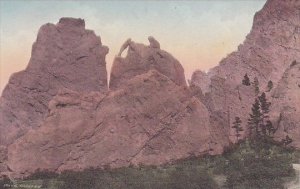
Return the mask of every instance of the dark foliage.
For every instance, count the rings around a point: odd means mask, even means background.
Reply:
[[[259,141],[249,141],[251,140],[238,144],[238,148],[228,156],[229,163],[225,172],[227,176],[226,184],[227,188],[232,189],[241,189],[239,188],[248,189],[284,189],[284,177],[291,177],[295,176],[295,172],[292,166],[292,157],[290,156],[291,152],[289,150],[282,147],[271,142]]]
[[[297,63],[295,59],[291,64],[290,67],[292,67],[296,65]]]
[[[4,178],[0,178],[0,189],[5,189],[10,188],[10,185],[11,187],[13,183],[12,182],[7,176],[2,177]]]
[[[250,80],[247,74],[245,74],[243,79],[242,82],[243,85],[250,86],[251,85]]]
[[[233,123],[232,129],[233,127],[235,131],[235,135],[237,139],[237,141],[239,141],[241,134],[240,134],[243,130],[242,126],[241,125],[242,122],[240,118],[239,117],[235,117],[235,121]]]
[[[251,137],[255,137],[260,135],[260,131],[259,130],[260,124],[262,121],[262,115],[260,107],[260,104],[258,99],[255,99],[255,103],[252,106],[251,111],[252,111],[249,116],[251,117],[248,119],[248,123],[250,131],[250,133]]]
[[[37,169],[34,173],[24,179],[25,180],[30,180],[45,179],[52,179],[58,177],[59,174],[52,171],[46,170]]]
[[[59,178],[65,183],[60,189],[87,189],[85,188],[93,189],[104,188],[111,189],[142,189],[187,189],[185,188],[194,189],[216,189],[219,187],[217,185],[207,172],[202,168],[198,168],[195,166],[190,166],[186,164],[180,164],[175,166],[157,167],[142,167],[138,168],[128,167],[111,170],[93,169],[88,169],[84,171],[80,172],[75,172],[69,171],[63,172]]]
[[[273,86],[273,82],[271,80],[269,81],[268,82],[267,86],[268,88],[267,92],[268,90],[268,92],[272,90]]]

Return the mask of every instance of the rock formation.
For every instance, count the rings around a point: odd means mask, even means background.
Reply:
[[[3,149],[0,155],[1,171],[15,177],[22,177],[34,172],[37,168],[60,172],[67,169],[78,170],[91,167],[102,167],[106,166],[115,167],[144,164],[162,164],[179,159],[207,154],[221,154],[225,145],[229,145],[228,137],[223,135],[225,128],[209,126],[211,121],[208,110],[202,102],[195,96],[201,93],[188,87],[185,82],[184,71],[180,63],[168,53],[160,49],[160,44],[153,37],[149,37],[150,46],[136,43],[129,39],[122,45],[119,55],[115,59],[111,75],[110,90],[107,90],[106,79],[105,56],[109,49],[102,46],[100,39],[91,32],[85,30],[83,20],[77,19],[64,18],[56,25],[48,24],[41,28],[36,42],[33,47],[32,57],[26,70],[13,76],[5,90],[1,102],[1,125],[7,124],[10,113],[14,113],[19,106],[25,113],[23,121],[18,113],[12,119],[12,124],[18,121],[17,129],[11,126],[7,127],[6,133],[18,133],[7,138],[2,134],[2,141]],[[17,100],[11,95],[12,89],[18,96],[25,95],[25,99]],[[128,47],[128,55],[122,59],[121,54]],[[33,111],[39,111],[39,116],[31,115]],[[11,106],[13,99],[17,102],[16,106]],[[24,95],[27,91],[31,93]]]
[[[209,113],[205,106],[196,98],[192,96],[188,87],[178,85],[168,78],[155,70],[151,70],[146,73],[139,75],[128,80],[127,85],[117,90],[111,91],[106,94],[95,92],[84,94],[68,91],[62,92],[53,98],[49,105],[50,112],[44,123],[40,128],[31,131],[9,147],[8,160],[8,165],[13,172],[26,175],[38,168],[59,171],[68,169],[79,170],[90,167],[102,167],[106,166],[115,167],[143,164],[157,165],[192,156],[197,156],[209,153],[218,154],[222,152],[224,146],[228,144],[228,140],[219,136],[223,131],[219,128],[211,128],[209,124]]]
[[[38,33],[37,40],[33,45],[31,58],[27,67],[24,71],[19,72],[12,75],[7,86],[6,86],[0,99],[0,144],[8,144],[25,133],[30,128],[36,128],[41,124],[48,111],[48,103],[57,93],[59,89],[68,89],[80,92],[101,91],[107,91],[107,78],[105,56],[108,52],[108,48],[102,45],[99,37],[95,35],[93,31],[85,29],[85,23],[83,19],[61,18],[58,24],[46,24],[41,27]]]
[[[272,81],[275,84],[277,84],[286,70],[294,60],[300,60],[300,23],[299,19],[300,15],[300,2],[293,0],[289,1],[273,0],[268,0],[263,9],[256,13],[251,31],[247,36],[243,44],[239,46],[237,51],[232,53],[221,61],[219,65],[213,68],[206,74],[198,71],[194,73],[192,78],[191,83],[200,87],[205,93],[206,98],[210,99],[210,103],[215,104],[220,107],[212,111],[222,110],[225,124],[230,128],[235,116],[242,116],[243,126],[246,127],[247,121],[247,117],[250,112],[255,96],[253,85],[248,87],[241,85],[244,75],[247,73],[253,83],[254,77],[258,78],[261,91],[265,91],[268,81]],[[218,82],[213,82],[216,78],[220,78]],[[224,94],[227,94],[225,99]],[[229,134],[231,132],[229,128]]]
[[[293,141],[292,145],[300,149],[300,63],[296,62],[293,62],[283,75],[276,88],[272,92],[272,117],[274,118],[273,122],[275,123],[275,127],[278,128],[277,137],[282,138],[289,136]]]
[[[146,46],[142,44],[136,43],[129,39],[123,44],[121,48],[118,56],[114,60],[111,72],[109,88],[113,90],[126,85],[127,81],[136,76],[147,72],[151,69],[155,69],[169,78],[177,84],[177,85],[186,86],[186,84],[183,67],[181,65],[174,57],[165,51],[160,49],[160,45],[153,37],[149,37],[150,46]],[[128,52],[126,57],[122,59],[121,54],[128,47]]]
[[[299,22],[300,13],[299,9],[300,5],[299,1],[292,0],[287,1],[277,0],[269,0],[261,10],[255,14],[252,30],[247,36],[243,44],[238,47],[238,51],[231,54],[220,62],[220,65],[210,70],[209,75],[216,75],[225,78],[235,85],[240,84],[245,72],[252,78],[256,77],[259,79],[261,86],[265,86],[268,81],[271,80],[276,83],[280,80],[282,75],[287,68],[294,60],[298,60],[300,57],[300,20]]]
[[[200,87],[202,92],[204,93],[209,92],[210,78],[207,73],[200,71],[202,70],[196,70],[192,75],[191,80],[189,82],[189,86],[196,86]]]

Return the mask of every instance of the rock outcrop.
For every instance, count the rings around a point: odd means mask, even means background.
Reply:
[[[201,88],[202,93],[210,92],[209,91],[210,82],[210,78],[207,73],[200,71],[202,70],[196,70],[192,75],[191,80],[189,80],[189,86],[197,86]]]
[[[9,147],[8,160],[8,165],[13,172],[26,175],[38,168],[56,171],[62,171],[67,169],[78,170],[90,167],[102,167],[106,166],[115,167],[144,164],[156,165],[173,161],[179,159],[206,154],[219,154],[223,151],[223,147],[228,144],[228,140],[222,136],[222,129],[210,127],[209,113],[207,109],[197,98],[192,96],[190,89],[185,86],[179,86],[169,78],[155,70],[150,71],[127,80],[127,84],[120,89],[113,90],[106,94],[95,92],[84,94],[68,91],[62,92],[50,101],[50,114],[40,128],[29,132]]]
[[[251,110],[251,105],[253,104],[255,96],[253,85],[248,87],[241,84],[245,74],[249,75],[251,82],[257,77],[259,82],[260,91],[267,91],[267,82],[272,81],[276,86],[279,81],[286,70],[294,60],[300,60],[300,2],[293,0],[289,1],[273,0],[268,0],[263,9],[256,13],[251,31],[247,36],[243,44],[239,46],[237,51],[232,53],[221,61],[219,65],[213,68],[206,74],[198,71],[194,73],[192,78],[191,83],[200,87],[204,92],[207,99],[209,99],[210,103],[220,106],[211,112],[222,110],[224,119],[223,124],[225,123],[229,129],[229,134],[231,133],[230,128],[233,121],[236,116],[242,117],[242,124],[245,128],[247,124],[247,117]],[[217,78],[221,78],[218,80],[224,80],[217,82],[212,82]],[[224,94],[227,94],[225,99]]]
[[[210,70],[209,75],[216,75],[225,78],[235,85],[240,84],[245,72],[252,78],[257,77],[261,86],[265,86],[269,80],[271,80],[276,83],[280,80],[284,72],[294,60],[300,59],[300,19],[299,21],[300,13],[300,5],[299,1],[293,0],[284,1],[280,0],[270,0],[264,5],[263,9],[256,13],[254,18],[252,30],[247,36],[243,44],[238,47],[238,51],[234,52],[220,62],[220,65]]]
[[[273,121],[275,124],[275,128],[278,128],[277,137],[282,138],[289,137],[293,140],[292,145],[300,149],[300,63],[296,62],[293,62],[283,75],[277,86],[272,93],[272,113]]]
[[[126,85],[127,81],[136,76],[147,72],[151,69],[155,69],[169,78],[173,81],[178,85],[182,86],[186,86],[186,84],[183,67],[174,57],[165,51],[160,49],[160,45],[153,37],[149,37],[148,39],[150,43],[149,47],[143,44],[136,43],[129,39],[122,45],[119,55],[114,60],[111,72],[109,88],[113,90]],[[127,55],[125,58],[121,57],[122,52],[128,47]]]
[[[148,164],[157,165],[192,156],[198,156],[206,154],[220,154],[229,143],[228,137],[223,135],[225,127],[210,127],[211,118],[208,109],[197,97],[202,92],[189,88],[186,84],[183,67],[172,55],[160,49],[160,43],[152,37],[149,37],[150,46],[133,42],[130,38],[122,45],[119,55],[115,59],[111,75],[110,90],[107,89],[106,78],[105,58],[108,48],[101,45],[100,38],[95,36],[92,32],[85,30],[83,20],[77,19],[64,18],[56,25],[48,24],[41,28],[36,42],[33,47],[32,57],[26,70],[17,74],[12,77],[1,98],[1,126],[10,122],[2,136],[1,147],[3,153],[0,154],[0,171],[15,177],[21,177],[32,173],[37,169],[46,169],[59,172],[65,170],[80,170],[91,167],[118,167],[131,165]],[[128,55],[122,59],[121,54],[128,47]],[[21,108],[20,114],[16,113],[17,108]],[[23,99],[15,99],[23,95]],[[38,117],[35,112],[39,113]]]
[[[105,56],[108,52],[108,48],[102,45],[100,37],[96,36],[93,31],[85,29],[85,23],[83,19],[65,18],[61,18],[58,24],[46,24],[41,27],[38,33],[37,40],[33,45],[31,58],[27,67],[24,71],[19,72],[12,75],[7,86],[6,86],[0,99],[0,144],[10,144],[17,138],[23,135],[30,128],[36,128],[41,124],[48,111],[48,103],[57,93],[59,89],[68,89],[80,92],[103,91],[107,91],[107,74],[106,69]]]

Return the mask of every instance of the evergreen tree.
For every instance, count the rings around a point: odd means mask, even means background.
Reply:
[[[248,120],[248,124],[250,127],[250,131],[252,136],[257,137],[261,136],[260,135],[260,125],[262,121],[262,116],[260,104],[258,99],[255,99],[255,103],[253,104],[251,109],[250,118]],[[254,134],[253,132],[254,129]]]
[[[269,81],[268,82],[268,86],[267,84],[268,90],[268,92],[272,90],[273,86],[273,82],[271,80]]]
[[[253,84],[255,88],[255,92],[256,96],[258,95],[260,91],[259,86],[259,82],[257,77],[255,77],[253,83]]]
[[[232,129],[233,127],[235,130],[235,135],[237,139],[237,143],[239,141],[239,137],[241,136],[240,132],[244,130],[243,129],[241,126],[242,121],[241,120],[239,117],[235,117],[235,121],[233,123]]]
[[[242,79],[242,84],[248,86],[252,85],[250,84],[250,80],[247,74],[245,74],[244,77],[243,81]]]
[[[265,119],[268,119],[269,117],[269,115],[268,114],[270,110],[269,109],[271,105],[271,103],[267,101],[266,95],[264,92],[258,97],[259,101],[259,102],[261,106],[261,111],[263,115],[264,120]]]
[[[275,131],[274,127],[273,127],[272,123],[269,119],[269,109],[271,105],[271,103],[267,101],[266,94],[264,92],[258,97],[260,104],[261,111],[262,117],[261,130],[263,135],[271,137],[271,135],[273,135]]]

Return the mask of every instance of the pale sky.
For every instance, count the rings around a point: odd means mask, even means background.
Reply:
[[[15,72],[23,70],[26,66],[30,58],[31,47],[36,38],[37,33],[40,26],[46,23],[57,23],[60,17],[68,17],[83,18],[86,23],[86,28],[94,30],[96,34],[100,36],[103,44],[109,47],[110,51],[106,57],[108,74],[110,71],[112,62],[120,47],[127,38],[131,38],[136,42],[140,42],[148,44],[147,37],[151,35],[155,37],[161,44],[161,48],[169,52],[180,61],[185,70],[186,79],[190,79],[191,75],[197,68],[205,71],[217,65],[221,59],[237,49],[238,45],[242,43],[249,32],[251,28],[254,14],[262,8],[266,0],[234,0],[164,1],[98,1],[94,0],[88,1],[79,0],[75,1],[33,0],[0,0],[0,94],[7,83],[10,75]]]

